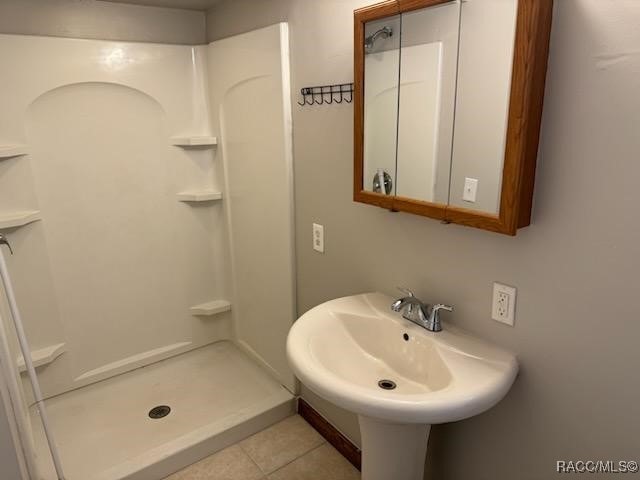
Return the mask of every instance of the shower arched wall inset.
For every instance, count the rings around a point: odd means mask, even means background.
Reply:
[[[225,312],[209,323],[190,314],[189,307],[214,298],[227,298],[231,292],[226,286],[227,254],[225,219],[221,205],[209,205],[204,210],[176,201],[176,194],[187,189],[222,189],[213,149],[187,151],[170,145],[171,135],[210,132],[207,102],[194,102],[195,88],[206,83],[204,47],[128,44],[95,41],[5,36],[1,46],[26,52],[9,75],[22,86],[1,95],[12,96],[13,118],[22,118],[14,137],[30,147],[30,155],[16,164],[6,183],[1,176],[0,209],[16,201],[16,208],[38,210],[43,220],[18,233],[30,246],[21,252],[36,251],[47,262],[30,262],[31,273],[21,264],[13,268],[18,295],[32,299],[22,303],[33,350],[64,342],[66,353],[38,372],[45,396],[50,396],[219,340],[232,338],[231,314]],[[34,298],[28,285],[39,281],[41,294]],[[29,75],[29,69],[38,62],[41,75]],[[192,124],[197,117],[201,125]]]

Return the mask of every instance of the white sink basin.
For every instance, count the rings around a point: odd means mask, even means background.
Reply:
[[[476,415],[492,407],[504,397],[514,381],[518,367],[514,355],[445,324],[443,332],[432,333],[406,320],[389,308],[394,299],[378,292],[331,300],[314,308],[301,316],[291,329],[287,341],[287,353],[289,361],[298,378],[309,388],[322,397],[359,415],[363,444],[363,479],[422,479],[427,441],[430,425],[460,420]],[[384,390],[378,383],[389,380],[395,384],[394,390]]]

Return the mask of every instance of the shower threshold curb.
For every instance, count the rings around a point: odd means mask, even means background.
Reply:
[[[101,472],[90,480],[155,480],[165,477],[240,441],[274,424],[295,413],[295,397],[283,387],[279,394],[271,396],[252,406],[224,419],[212,423],[125,462]]]

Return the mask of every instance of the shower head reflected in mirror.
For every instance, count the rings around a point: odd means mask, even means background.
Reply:
[[[367,53],[370,53],[376,41],[380,38],[386,39],[393,35],[393,30],[391,27],[385,26],[365,38],[364,46]]]

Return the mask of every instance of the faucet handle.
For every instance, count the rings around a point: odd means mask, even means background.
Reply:
[[[440,310],[444,310],[450,312],[452,312],[453,311],[453,307],[448,305],[442,304],[437,304],[432,307],[433,312],[439,312]]]
[[[400,291],[406,295],[410,297],[415,297],[414,293],[410,290],[404,287],[397,286],[396,288]]]
[[[442,328],[439,314],[441,310],[449,311],[449,312],[453,311],[453,307],[447,305],[441,304],[436,304],[431,307],[430,315],[428,319],[426,329],[433,332],[438,332],[442,330]]]

